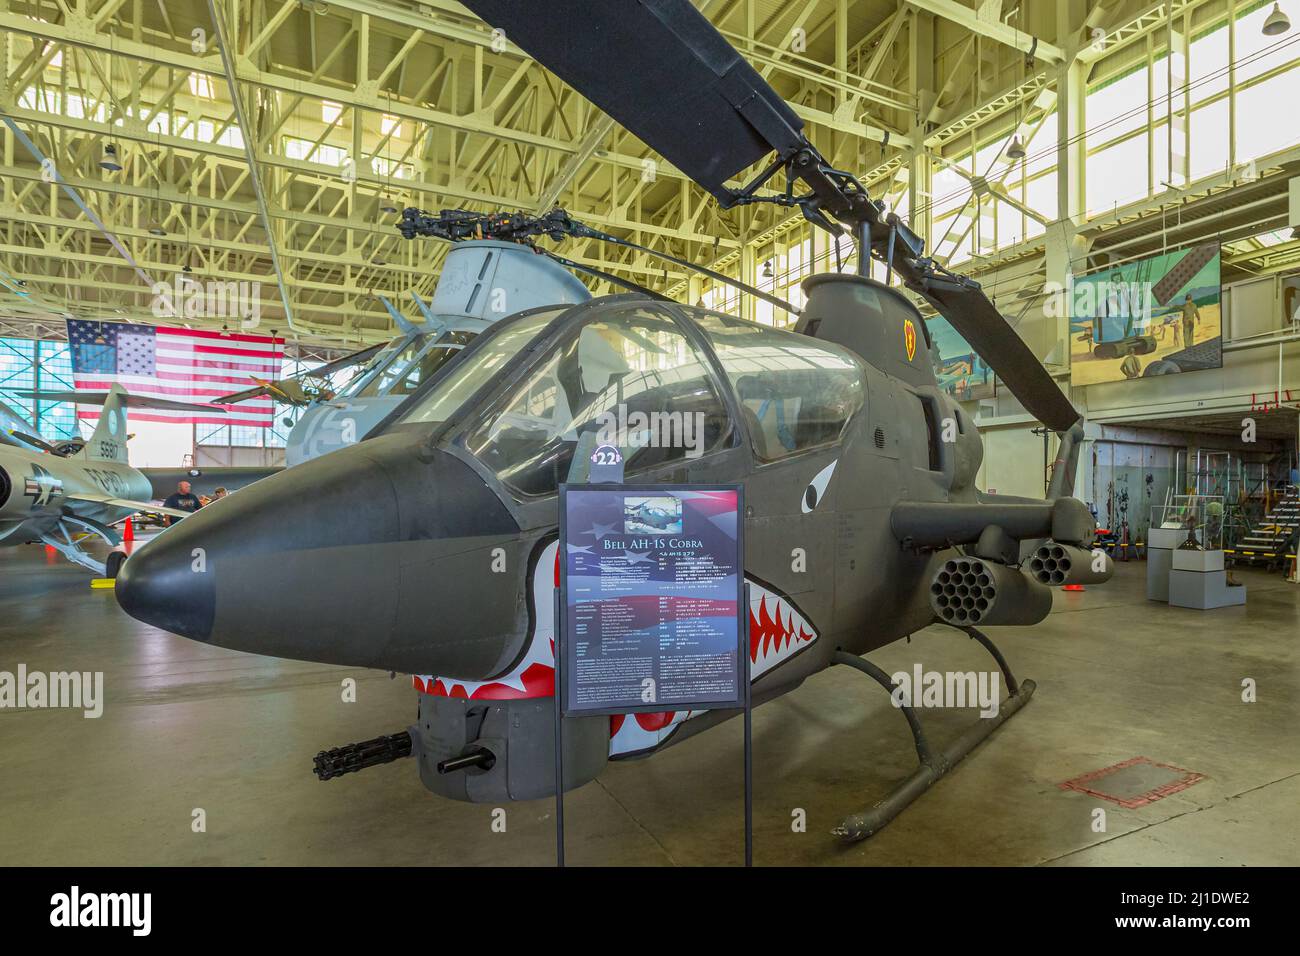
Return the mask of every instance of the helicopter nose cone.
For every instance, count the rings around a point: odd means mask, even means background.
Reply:
[[[131,616],[172,633],[236,650],[294,659],[418,672],[493,671],[511,651],[500,609],[472,619],[463,598],[466,574],[490,563],[486,550],[518,543],[518,529],[498,499],[466,464],[442,451],[418,459],[416,443],[397,435],[378,438],[267,477],[178,522],[133,554],[118,573],[115,591],[119,605]],[[459,633],[449,633],[436,626],[441,622],[460,623]]]

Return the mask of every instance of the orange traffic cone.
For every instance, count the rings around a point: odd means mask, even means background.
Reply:
[[[134,522],[132,518],[128,517],[125,522],[122,538],[123,550],[128,554],[132,553],[131,552],[134,541]]]

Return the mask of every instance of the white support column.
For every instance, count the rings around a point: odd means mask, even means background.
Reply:
[[[740,281],[751,286],[757,286],[757,258],[756,251],[752,243],[745,243],[740,252]],[[755,321],[755,301],[752,295],[741,293],[739,313],[740,317],[748,321]]]
[[[932,106],[935,96],[935,58],[934,37],[935,17],[931,14],[918,11],[913,14],[909,35],[910,85],[919,105],[912,132],[913,145],[908,165],[908,178],[909,220],[914,231],[927,239],[929,250],[933,253],[932,164],[925,150],[925,118]]]
[[[1058,90],[1057,105],[1058,129],[1057,133],[1058,187],[1057,218],[1077,226],[1083,220],[1086,204],[1086,118],[1085,111],[1087,66],[1077,61],[1061,70],[1058,76]]]
[[[1172,188],[1183,188],[1189,181],[1190,123],[1190,95],[1188,85],[1188,72],[1190,45],[1190,19],[1186,16],[1181,20],[1170,20],[1168,30],[1168,44],[1169,54],[1166,60],[1169,96],[1166,111],[1168,122],[1168,165],[1165,180]]]

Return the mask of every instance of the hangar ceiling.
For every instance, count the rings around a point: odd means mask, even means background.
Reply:
[[[400,239],[391,207],[541,210],[558,201],[579,218],[640,243],[743,275],[745,252],[793,224],[788,210],[757,205],[723,213],[708,196],[452,0],[0,0],[0,113],[4,116],[0,204],[0,316],[11,334],[60,335],[63,316],[150,319],[154,282],[173,284],[186,269],[194,280],[258,283],[262,325],[317,344],[374,340],[392,327],[380,295],[414,315],[406,290],[432,291],[445,245]],[[695,0],[802,116],[812,140],[838,167],[863,171],[868,186],[893,201],[923,185],[937,160],[959,144],[1011,133],[1071,62],[1086,61],[1089,29],[1105,25],[1113,51],[1138,46],[1173,16],[1193,19],[1222,0],[1043,4],[988,0],[973,7],[956,0]],[[637,252],[574,240],[563,254],[679,296],[690,288],[686,274]],[[1165,195],[1145,205],[1150,214],[1188,199]],[[108,144],[115,146],[121,170],[101,168]]]

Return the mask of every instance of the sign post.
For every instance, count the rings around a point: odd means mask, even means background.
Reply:
[[[556,731],[558,859],[563,860],[562,777],[562,716],[576,715],[658,713],[743,708],[745,720],[745,794],[746,864],[751,863],[752,801],[749,698],[748,595],[743,566],[743,495],[741,486],[701,486],[566,484],[560,488],[560,585],[556,611]]]

